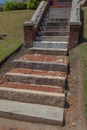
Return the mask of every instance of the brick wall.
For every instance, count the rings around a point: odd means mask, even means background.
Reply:
[[[49,7],[50,2],[42,1],[39,6],[35,12],[35,13],[32,18],[31,21],[29,21],[25,22],[23,26],[24,28],[24,43],[26,47],[31,46],[32,46],[33,41],[40,27],[44,16],[46,12]]]
[[[77,46],[79,42],[79,38],[80,30],[80,25],[70,25],[70,29],[69,42],[69,49],[71,49]]]

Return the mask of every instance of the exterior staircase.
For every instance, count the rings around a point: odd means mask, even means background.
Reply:
[[[69,63],[68,58],[68,53],[69,31],[69,24],[70,12],[70,8],[55,8],[54,5],[56,4],[56,0],[55,0],[48,10],[45,15],[39,31],[38,32],[33,43],[33,47],[29,48],[28,54],[27,54],[22,57],[18,59],[13,61],[14,63],[14,67],[10,72],[6,73],[6,82],[0,86],[0,116],[3,117],[21,120],[25,121],[29,121],[43,123],[58,125],[63,125],[64,123],[64,118],[65,96],[65,90],[67,85],[68,71],[68,67]]]

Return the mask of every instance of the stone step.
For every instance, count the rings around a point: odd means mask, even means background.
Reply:
[[[49,55],[35,54],[28,54],[26,55],[25,55],[17,60],[14,60],[14,67],[21,68],[33,69],[38,70],[52,71],[56,71],[67,72],[68,68],[68,58],[65,56],[61,56]]]
[[[69,16],[70,15],[70,11],[66,10],[62,10],[64,9],[60,10],[52,10],[47,12],[46,15],[60,15],[60,14]]]
[[[45,105],[36,104],[30,103],[26,103],[14,101],[12,101],[0,99],[0,117],[15,119],[24,121],[42,123],[50,124],[55,125],[63,125],[64,117],[64,109],[62,108],[56,107]]]
[[[34,41],[33,43],[33,47],[41,48],[45,48],[48,49],[46,48],[57,49],[67,49],[68,47],[68,42],[60,41],[61,42],[54,41],[56,42],[52,41],[51,42],[51,38],[49,41]]]
[[[49,19],[54,18],[69,18],[69,15],[65,14],[64,15],[58,14],[47,14],[43,17],[46,18],[51,18]]]
[[[69,34],[68,30],[67,32],[65,31],[38,31],[38,36],[68,36]]]
[[[40,31],[69,31],[69,26],[41,26],[40,29]]]
[[[58,86],[65,87],[65,86],[67,82],[67,74],[63,72],[48,71],[34,70],[19,68],[15,68],[17,69],[12,69],[10,72],[6,73],[6,75],[7,81],[12,82],[16,82],[28,84],[34,84],[41,85],[45,85]]]
[[[44,17],[43,22],[54,22],[61,23],[65,23],[65,22],[69,23],[69,19],[63,18],[45,18]]]
[[[68,23],[63,23],[59,22],[61,23],[57,22],[44,22],[43,21],[42,26],[68,26]]]
[[[71,9],[71,4],[69,5],[51,5],[50,8],[67,8]]]
[[[69,8],[65,8],[67,7],[63,8],[52,8],[52,6],[49,6],[51,7],[47,10],[50,11],[61,11],[61,10],[70,12],[72,10]]]
[[[63,23],[59,22],[61,23],[57,22],[42,22],[42,26],[68,26],[68,23]]]
[[[26,89],[22,89],[22,87],[20,86],[21,88],[17,88],[19,87],[18,83],[15,83],[16,88],[14,88],[13,89],[14,83],[12,87],[11,84],[7,84],[9,85],[7,87],[5,83],[5,85],[1,85],[0,88],[0,99],[5,99],[15,101],[17,101],[29,103],[34,103],[53,106],[59,107],[63,107],[64,109],[65,101],[65,95],[64,93],[52,92],[41,91],[39,90],[40,91],[33,89],[35,90]],[[23,84],[22,85],[23,87]]]
[[[37,54],[50,55],[63,55],[67,56],[68,54],[68,49],[64,49],[60,48],[62,49],[57,48],[59,49],[55,48],[44,48],[32,47],[31,49],[30,47],[28,53],[31,54]]]
[[[36,40],[39,41],[53,41],[56,42],[54,41],[61,42],[68,42],[69,40],[69,36],[36,36]]]

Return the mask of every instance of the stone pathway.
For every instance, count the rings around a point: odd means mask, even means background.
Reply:
[[[29,49],[29,53],[22,57],[17,60],[14,60],[14,67],[10,72],[6,73],[6,82],[0,86],[0,116],[3,117],[21,120],[26,121],[38,122],[50,124],[54,124],[63,125],[64,123],[64,117],[65,95],[65,88],[67,87],[68,69],[68,63],[69,65],[67,53],[68,55],[68,50],[69,28],[69,18],[70,12],[69,8],[54,8],[54,5],[49,8],[49,9],[44,18],[43,21],[42,25],[34,42],[33,43],[33,47]]]

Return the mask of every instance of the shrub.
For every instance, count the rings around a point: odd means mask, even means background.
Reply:
[[[36,9],[37,8],[39,4],[42,0],[28,0],[27,4],[27,8],[30,9]]]
[[[25,2],[18,2],[12,1],[10,2],[6,2],[3,7],[4,10],[7,11],[14,10],[18,10],[27,9],[27,3]]]

